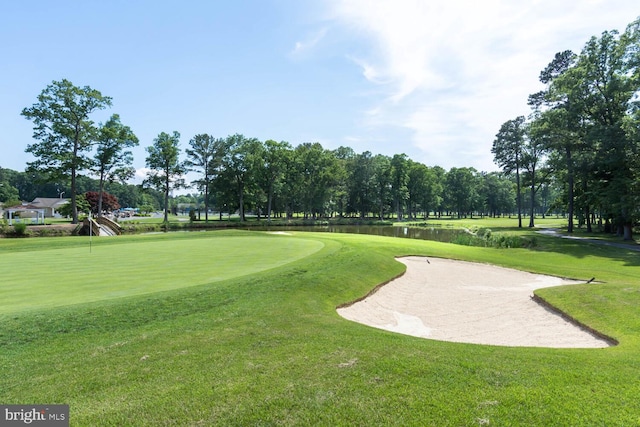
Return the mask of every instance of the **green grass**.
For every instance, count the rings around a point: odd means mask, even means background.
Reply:
[[[117,298],[215,282],[276,267],[309,255],[322,247],[322,243],[314,240],[276,238],[271,235],[246,236],[238,237],[237,233],[228,233],[223,236],[211,233],[193,238],[172,238],[170,242],[149,236],[108,243],[118,243],[105,245],[105,239],[76,238],[84,240],[84,245],[61,248],[49,248],[52,243],[59,243],[48,239],[35,239],[29,242],[32,250],[20,251],[0,257],[0,269],[3,273],[4,286],[0,286],[0,314]]]
[[[518,220],[516,216],[494,218],[490,217],[458,218],[445,217],[439,218],[433,216],[426,220],[410,221],[407,224],[425,224],[436,226],[440,226],[458,228],[495,228],[503,231],[507,229],[519,230],[518,225]],[[568,219],[552,215],[544,218],[540,217],[536,217],[534,221],[536,227],[557,228],[566,228]],[[529,218],[523,216],[522,221],[523,228],[527,228],[529,224]],[[406,222],[397,224],[406,224]]]
[[[151,262],[137,274],[152,274],[159,268],[172,277],[187,275],[195,257],[209,257],[208,269],[190,277],[190,286],[112,299],[14,311],[0,316],[0,403],[69,403],[73,426],[180,425],[465,425],[637,425],[640,421],[640,317],[639,253],[543,236],[536,250],[476,248],[432,242],[359,235],[294,232],[292,237],[254,232],[224,231],[95,239],[92,254],[125,250],[134,260],[142,255],[126,248],[152,247],[159,252],[179,248],[171,259],[176,267]],[[582,321],[619,340],[620,346],[598,350],[521,348],[459,344],[420,339],[371,328],[341,319],[334,307],[363,295],[376,285],[401,273],[404,267],[392,257],[407,254],[437,256],[486,262],[581,279],[597,276],[598,284],[540,290],[540,294]],[[294,261],[219,280],[197,280],[198,275],[214,276],[219,264],[214,261],[236,239],[248,266],[265,255],[278,262],[270,249],[299,245],[307,250]],[[58,238],[42,243],[13,239],[0,240],[3,274],[15,257],[89,257],[85,238]],[[72,274],[96,274],[111,282],[115,265],[99,267],[83,261]],[[70,271],[55,269],[56,288],[73,279]],[[206,255],[195,255],[188,247],[199,247]],[[8,285],[4,277],[0,289]]]

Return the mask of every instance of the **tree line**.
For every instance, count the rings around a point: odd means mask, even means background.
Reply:
[[[592,37],[578,55],[569,50],[557,53],[551,62],[541,72],[539,78],[545,89],[528,97],[532,112],[528,117],[520,116],[503,123],[491,148],[496,162],[504,172],[515,179],[517,188],[524,186],[532,199],[543,185],[549,184],[558,189],[562,204],[566,207],[569,233],[573,231],[575,217],[591,231],[595,221],[606,231],[616,231],[627,240],[632,239],[632,230],[640,215],[640,19],[630,23],[622,34],[617,31],[605,31],[598,37]],[[518,191],[518,210],[521,214],[522,193]],[[529,226],[534,226],[534,217],[530,216]]]
[[[479,172],[472,168],[453,168],[447,171],[437,166],[430,167],[410,159],[404,154],[387,156],[368,152],[356,153],[348,146],[329,151],[318,143],[304,143],[295,147],[284,141],[262,141],[239,134],[219,138],[204,133],[192,136],[184,153],[180,145],[180,134],[161,132],[147,148],[146,166],[150,171],[141,187],[129,186],[124,182],[134,174],[132,148],[140,143],[130,128],[122,123],[118,114],[113,114],[106,123],[95,124],[91,119],[92,112],[110,107],[112,99],[89,87],[77,87],[67,80],[51,82],[38,97],[38,102],[22,111],[22,115],[34,123],[34,142],[24,149],[35,157],[23,173],[0,169],[0,200],[18,196],[23,200],[35,195],[35,188],[43,195],[66,196],[71,199],[72,221],[78,222],[78,196],[93,191],[99,193],[97,213],[102,212],[102,202],[106,189],[119,198],[122,204],[132,206],[162,206],[167,221],[172,192],[190,185],[198,190],[207,221],[210,210],[221,212],[238,212],[241,220],[245,220],[247,211],[268,219],[300,214],[306,218],[341,216],[400,220],[454,213],[459,216],[478,214],[500,215],[512,212],[515,198],[512,180],[502,174]],[[195,172],[199,177],[190,183],[184,182],[187,172]]]
[[[500,173],[480,173],[472,168],[453,168],[447,171],[438,166],[430,167],[410,159],[404,154],[389,156],[368,152],[356,153],[350,147],[340,147],[334,150],[325,149],[320,143],[304,143],[295,147],[284,141],[268,140],[264,142],[238,134],[217,138],[207,134],[196,134],[189,142],[185,160],[180,159],[179,134],[160,133],[153,146],[148,147],[147,166],[154,171],[149,178],[149,182],[166,194],[186,184],[179,179],[188,171],[196,172],[199,178],[192,182],[203,196],[205,220],[211,207],[220,212],[238,212],[241,221],[245,219],[247,210],[268,220],[275,218],[290,218],[297,213],[308,219],[334,217],[413,219],[452,213],[461,216],[480,214],[500,215],[512,212],[515,198],[513,182]]]
[[[289,217],[299,213],[306,218],[339,216],[404,220],[446,215],[502,215],[517,212],[520,227],[525,209],[532,227],[536,213],[567,212],[569,233],[573,231],[575,217],[590,230],[595,220],[605,228],[615,228],[631,239],[631,229],[640,217],[639,173],[640,169],[640,24],[637,19],[621,34],[611,30],[589,40],[579,55],[567,50],[557,54],[539,75],[545,89],[528,97],[532,111],[528,117],[519,116],[502,124],[493,142],[492,152],[501,172],[484,173],[468,167],[445,169],[438,166],[429,167],[400,154],[389,156],[368,152],[358,153],[346,146],[330,150],[317,143],[303,143],[295,147],[286,141],[263,141],[240,134],[218,137],[203,132],[192,137],[183,153],[178,132],[161,132],[147,148],[146,166],[150,171],[141,187],[124,184],[133,174],[131,148],[139,144],[138,138],[114,113],[106,123],[97,125],[90,119],[93,112],[110,107],[112,99],[89,87],[77,87],[67,80],[53,81],[38,97],[38,102],[21,113],[34,124],[34,142],[25,149],[35,157],[24,172],[33,182],[65,189],[71,199],[73,222],[77,222],[77,196],[82,190],[98,192],[100,202],[105,189],[136,193],[127,204],[161,205],[167,221],[173,191],[190,186],[198,190],[197,201],[203,205],[206,221],[210,211],[237,212],[243,221],[249,211],[260,218]],[[0,187],[0,201],[19,188],[8,181]],[[21,178],[21,173],[0,168],[0,185],[6,175]],[[198,177],[188,184],[185,180],[189,171]]]
[[[447,171],[438,166],[430,167],[410,159],[404,154],[387,156],[368,152],[356,153],[348,146],[329,151],[318,143],[303,143],[294,148],[289,142],[269,140],[264,142],[238,134],[218,138],[205,134],[194,135],[184,151],[180,145],[180,134],[162,132],[147,149],[146,166],[151,170],[143,185],[130,185],[113,178],[101,179],[97,173],[92,176],[81,174],[75,177],[75,190],[71,189],[71,178],[59,172],[55,177],[31,163],[24,173],[0,168],[0,201],[15,200],[31,200],[36,197],[62,197],[73,191],[80,196],[105,189],[104,198],[114,194],[121,205],[164,209],[166,219],[170,208],[179,202],[200,206],[207,221],[210,211],[237,213],[243,221],[248,212],[266,219],[300,216],[312,219],[340,216],[364,219],[415,219],[446,215],[465,216],[510,214],[514,212],[515,189],[513,180],[500,173],[479,172],[472,168],[453,168]],[[189,186],[197,190],[197,194],[171,197],[174,191]],[[187,172],[193,172],[196,179],[187,184],[184,177]],[[76,203],[82,205],[85,198],[77,198]],[[548,205],[537,200],[537,206]],[[95,168],[84,171],[90,174]]]
[[[89,87],[77,87],[67,80],[53,82],[42,91],[34,105],[22,111],[22,115],[34,123],[34,142],[24,149],[36,157],[23,172],[0,168],[0,201],[67,196],[70,200],[72,222],[78,222],[78,196],[96,191],[98,196],[96,212],[102,212],[102,201],[106,194],[115,195],[122,206],[162,207],[166,222],[171,203],[181,198],[183,202],[203,204],[206,221],[210,211],[238,212],[241,220],[245,220],[247,211],[264,218],[289,218],[299,213],[306,219],[332,216],[404,220],[446,215],[466,216],[511,214],[514,210],[515,191],[513,179],[505,174],[480,172],[472,168],[453,168],[447,171],[438,166],[430,167],[410,159],[404,154],[389,156],[368,152],[357,153],[348,146],[330,150],[317,143],[304,143],[295,147],[284,141],[262,141],[239,134],[218,138],[204,133],[193,136],[183,153],[178,132],[161,132],[147,148],[146,166],[150,171],[141,187],[125,183],[134,174],[132,148],[140,143],[130,128],[122,123],[118,114],[113,114],[106,123],[95,124],[91,119],[91,113],[111,105],[112,99]],[[198,190],[198,196],[171,198],[173,191],[189,186]],[[188,184],[185,180],[187,172],[195,172],[199,177]],[[540,208],[540,200],[533,201]]]

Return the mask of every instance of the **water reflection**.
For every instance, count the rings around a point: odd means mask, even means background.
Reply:
[[[342,225],[329,225],[325,226],[306,226],[284,227],[280,226],[276,227],[251,227],[250,230],[279,231],[303,231],[320,232],[341,233],[364,234],[393,237],[428,240],[443,242],[451,242],[454,237],[463,232],[462,230],[433,227],[421,228],[402,226],[364,226]]]

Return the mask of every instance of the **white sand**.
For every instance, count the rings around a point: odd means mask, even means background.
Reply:
[[[610,345],[607,341],[597,337],[559,316],[532,300],[533,290],[546,287],[584,283],[489,265],[436,258],[406,257],[397,259],[408,267],[405,274],[382,287],[378,291],[361,301],[337,311],[344,318],[378,328],[419,337],[447,341],[493,345],[568,348],[602,348]]]

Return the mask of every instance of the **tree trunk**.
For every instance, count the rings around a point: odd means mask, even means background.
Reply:
[[[271,222],[272,199],[273,197],[273,180],[269,185],[268,203],[267,210],[267,216],[268,222]]]
[[[164,206],[164,223],[167,224],[168,222],[168,215],[169,205],[168,207],[169,194],[170,182],[168,176],[169,176],[167,173],[167,178],[165,182]]]
[[[518,227],[522,229],[522,204],[521,189],[520,178],[519,169],[520,168],[516,167],[516,173],[517,195],[517,199],[518,221]]]
[[[76,172],[75,167],[72,167],[71,174],[71,196],[72,218],[72,224],[78,224],[78,211],[77,207],[76,188]]]
[[[529,227],[532,228],[535,226],[534,221],[534,217],[535,213],[534,209],[535,197],[536,190],[535,192],[535,169],[532,173],[532,181],[530,189],[530,216]]]
[[[242,180],[238,177],[236,177],[237,186],[239,195],[239,213],[240,221],[243,222],[245,221],[244,208],[244,191],[243,184]]]
[[[104,171],[101,171],[100,177],[99,188],[99,194],[97,211],[98,217],[102,217],[102,206],[103,202],[104,184]]]
[[[208,189],[209,191],[208,178],[209,177],[205,177],[205,193],[204,197],[205,217],[205,223],[209,222],[208,221],[208,216],[209,206],[208,202],[209,194]]]
[[[568,222],[567,233],[573,233],[574,225],[573,221],[574,211],[574,174],[572,162],[571,151],[569,147],[567,147],[566,150],[568,178],[567,180],[568,186]]]

